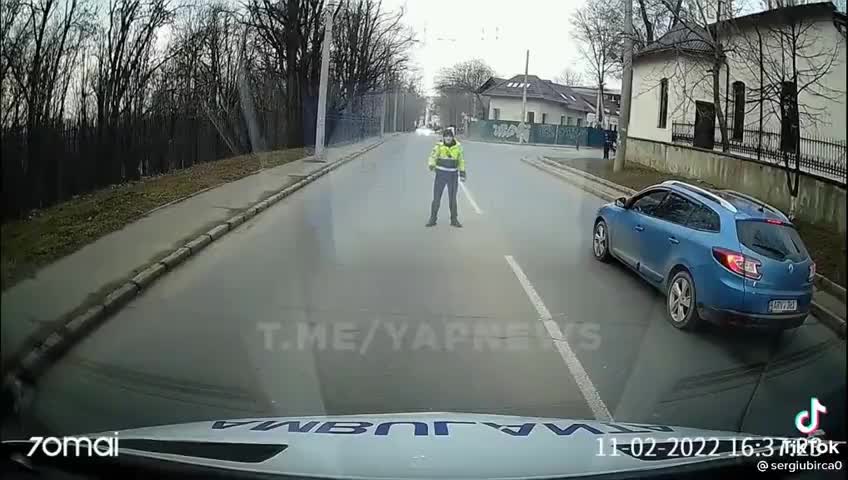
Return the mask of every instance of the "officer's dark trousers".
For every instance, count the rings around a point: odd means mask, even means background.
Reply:
[[[449,205],[452,221],[457,221],[457,206],[458,172],[445,171],[436,169],[435,173],[433,197],[431,208],[431,220],[436,221],[443,191],[446,185],[448,189],[449,201]]]
[[[605,143],[603,147],[603,159],[605,160],[609,160],[610,146],[608,143]]]

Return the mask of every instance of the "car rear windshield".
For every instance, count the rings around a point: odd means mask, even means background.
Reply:
[[[763,221],[757,221],[748,220],[744,221],[737,221],[737,229],[739,241],[748,248],[764,256],[779,260],[789,259],[796,262],[808,259],[808,253],[797,231],[791,225],[770,223]]]

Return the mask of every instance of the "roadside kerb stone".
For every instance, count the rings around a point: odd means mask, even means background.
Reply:
[[[174,267],[179,264],[192,254],[191,250],[185,247],[181,247],[176,250],[161,260],[160,259],[160,263],[164,264],[168,269],[172,269]]]
[[[167,267],[163,264],[158,262],[141,271],[132,278],[131,282],[135,283],[140,289],[144,288],[167,270]]]
[[[185,245],[186,248],[190,249],[193,254],[201,250],[210,243],[211,243],[212,239],[208,234],[202,234],[190,242]]]
[[[127,282],[117,289],[108,294],[104,300],[103,305],[107,313],[111,313],[119,309],[133,298],[135,297],[139,290],[138,286],[132,282]]]
[[[223,224],[217,226],[206,233],[212,240],[216,240],[225,234],[229,231],[229,224]]]
[[[633,195],[638,191],[614,183],[579,170],[561,165],[555,166],[540,160],[521,158],[524,162],[541,170],[558,177],[576,186],[605,200],[612,201],[620,195],[615,191]],[[813,300],[811,306],[811,313],[825,325],[841,338],[846,338],[846,321],[830,310]],[[833,294],[844,301],[845,295],[845,289],[820,274],[816,274],[815,286]]]
[[[846,321],[827,308],[815,302],[811,302],[811,312],[824,324],[833,331],[840,337],[844,339],[846,336]]]
[[[3,388],[8,387],[16,378],[25,377],[33,379],[48,366],[47,358],[52,361],[109,316],[117,311],[168,270],[172,269],[236,227],[296,191],[353,159],[383,144],[385,139],[380,140],[317,170],[308,177],[292,185],[251,206],[244,212],[231,218],[202,235],[183,247],[177,249],[162,259],[146,267],[123,285],[109,293],[100,304],[94,306],[59,327],[57,331],[50,332],[44,340],[32,339],[25,344],[34,346],[9,359],[8,366],[3,373]]]

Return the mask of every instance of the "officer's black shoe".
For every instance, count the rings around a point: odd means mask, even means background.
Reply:
[[[457,220],[452,220],[451,222],[451,226],[458,228],[462,228],[464,226]]]
[[[429,222],[424,226],[428,227],[431,227],[436,226],[436,220],[431,219],[431,220],[427,221]]]

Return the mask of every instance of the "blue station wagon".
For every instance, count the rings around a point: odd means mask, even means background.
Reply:
[[[815,266],[796,229],[787,217],[777,209],[748,195],[728,190],[708,190],[679,181],[669,181],[642,190],[628,199],[623,197],[599,209],[593,229],[592,247],[595,258],[604,262],[616,258],[666,294],[667,319],[677,328],[692,330],[705,320],[721,324],[736,324],[777,329],[790,329],[802,325],[808,314],[812,297]]]

